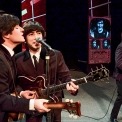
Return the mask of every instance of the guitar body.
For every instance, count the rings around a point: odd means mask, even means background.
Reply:
[[[25,117],[25,113],[8,113],[8,122],[11,122],[21,120]],[[13,96],[16,96],[15,93],[10,94]]]
[[[20,81],[20,86],[24,89],[22,90],[27,90],[28,88],[28,90],[32,87],[38,87],[44,89],[46,88],[46,85],[44,76],[37,76],[36,78],[29,76],[28,77],[24,76],[20,76],[18,77]]]
[[[8,116],[9,116],[8,121],[11,122],[21,120],[24,118],[25,114],[23,113],[9,113]]]
[[[45,80],[45,76],[38,76],[35,78],[30,76],[30,77],[23,76],[19,76],[20,84],[21,87],[22,85],[23,90],[27,90],[36,91],[38,98],[42,98],[40,99],[44,98],[45,99],[49,98],[47,97],[47,93],[46,93],[45,89],[47,89],[47,85]],[[51,101],[55,102],[59,102],[59,101],[58,97],[53,94],[52,93],[49,97]]]

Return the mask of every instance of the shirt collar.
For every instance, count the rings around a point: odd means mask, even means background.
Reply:
[[[14,55],[14,51],[10,48],[7,46],[3,44],[1,45],[4,46],[9,52],[12,57]]]
[[[33,53],[29,51],[32,59],[33,55],[35,55],[37,59],[38,60],[39,60],[41,51],[41,47],[39,50],[39,51],[34,54]]]

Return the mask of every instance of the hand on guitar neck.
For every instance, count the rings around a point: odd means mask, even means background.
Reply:
[[[72,95],[76,95],[78,92],[79,86],[74,84],[73,81],[73,79],[71,82],[67,83],[66,87],[67,91],[69,91]],[[74,79],[74,81],[75,81],[75,80]]]

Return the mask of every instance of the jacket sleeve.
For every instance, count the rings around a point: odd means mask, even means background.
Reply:
[[[10,88],[12,85],[11,81],[10,78],[11,80],[11,75],[7,66],[5,62],[1,59],[0,60],[0,111],[9,112],[22,112],[27,113],[31,112],[29,110],[29,100],[22,98],[15,97],[11,95],[10,94]]]
[[[71,81],[71,75],[69,70],[64,60],[64,58],[61,52],[59,51],[58,50],[57,57],[57,61],[58,59],[57,66],[58,77],[61,81],[62,82],[67,82]]]
[[[115,61],[116,67],[120,69],[122,72],[122,42],[117,48],[115,54]]]
[[[58,65],[57,63],[58,67],[58,70],[57,68],[59,78],[61,81],[62,82],[70,82],[72,77],[71,76],[69,69],[66,64],[64,60],[63,56],[61,52],[59,52],[58,55]],[[77,96],[78,91],[78,90],[74,93],[70,93],[75,96],[76,94]]]

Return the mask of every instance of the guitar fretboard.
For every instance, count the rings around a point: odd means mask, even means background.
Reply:
[[[47,92],[52,93],[60,91],[64,89],[66,89],[66,88],[67,83],[70,83],[70,82],[65,83],[54,86],[49,87],[49,89],[42,89],[44,90],[40,89],[42,93],[43,92],[45,95]],[[77,79],[76,79],[73,81],[72,82],[74,82],[76,85],[84,83],[87,83],[87,78],[85,77]],[[48,90],[50,91],[47,91]]]

